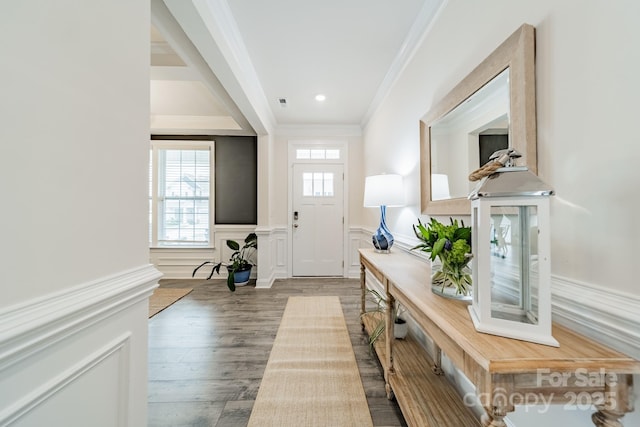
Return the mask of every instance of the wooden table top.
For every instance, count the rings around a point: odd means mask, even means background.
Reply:
[[[555,347],[487,334],[476,331],[467,308],[468,302],[444,298],[433,293],[430,284],[431,271],[430,264],[418,257],[399,250],[388,254],[377,253],[372,249],[360,249],[361,258],[367,261],[391,282],[396,299],[410,301],[419,313],[411,313],[415,315],[425,315],[461,348],[468,355],[487,371],[493,373],[519,373],[534,372],[542,366],[549,369],[563,371],[574,371],[579,368],[592,371],[602,369],[613,372],[629,374],[640,374],[640,362],[622,353],[600,344],[589,338],[554,323],[552,332],[555,339],[560,343],[560,347]]]

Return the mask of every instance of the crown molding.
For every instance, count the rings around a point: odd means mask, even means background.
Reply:
[[[433,1],[425,2],[394,60],[386,74],[361,122],[361,127],[365,128],[368,122],[387,96],[391,89],[413,57],[417,49],[430,31],[432,26],[447,3],[447,0],[437,0]]]

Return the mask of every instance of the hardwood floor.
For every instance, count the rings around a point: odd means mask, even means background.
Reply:
[[[288,297],[292,295],[336,295],[340,297],[344,314],[375,427],[406,426],[396,402],[386,398],[382,373],[379,363],[369,349],[366,335],[362,332],[359,319],[360,295],[359,281],[351,279],[304,278],[298,279],[278,280],[271,289],[257,289],[252,285],[238,288],[235,293],[229,292],[223,280],[161,280],[160,287],[193,287],[193,292],[149,320],[149,380],[148,387],[149,427],[235,427],[246,426]]]

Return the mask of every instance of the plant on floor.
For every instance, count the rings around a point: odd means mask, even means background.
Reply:
[[[193,270],[192,277],[194,277],[197,271],[202,267],[209,264],[213,265],[211,272],[207,278],[208,281],[212,276],[214,272],[220,275],[220,269],[223,265],[227,267],[228,272],[227,285],[233,293],[236,287],[236,274],[238,273],[250,271],[254,264],[251,261],[251,257],[257,249],[257,234],[251,233],[244,239],[244,244],[242,247],[237,241],[231,240],[226,240],[226,245],[234,251],[231,256],[228,263],[221,262],[217,263],[210,261],[205,261]]]
[[[388,304],[388,300],[381,293],[374,289],[367,288],[368,292],[372,297],[376,307],[372,310],[367,311],[361,316],[372,315],[377,319],[377,323],[370,333],[369,340],[370,347],[373,347],[375,343],[383,334],[386,328],[386,322],[385,315]],[[393,308],[392,316],[394,320],[395,327],[406,324],[406,320],[401,317],[405,310],[400,304],[396,302]],[[404,334],[401,336],[396,335],[397,338],[404,338]]]

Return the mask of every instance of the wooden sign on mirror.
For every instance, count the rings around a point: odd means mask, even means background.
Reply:
[[[475,184],[468,181],[468,175],[486,162],[486,152],[491,153],[501,148],[511,147],[523,154],[517,163],[530,169],[533,173],[537,173],[535,91],[535,31],[533,26],[524,24],[506,40],[426,114],[421,121],[421,212],[430,215],[470,215],[470,203],[467,197]]]

